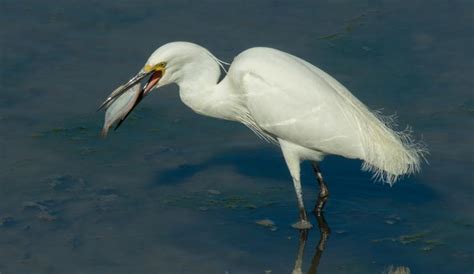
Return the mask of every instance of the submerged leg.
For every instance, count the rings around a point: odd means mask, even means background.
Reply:
[[[292,145],[284,141],[280,141],[282,151],[289,170],[292,177],[297,199],[298,206],[299,210],[299,221],[291,226],[294,228],[299,229],[308,229],[312,227],[311,223],[308,220],[304,204],[300,179],[300,160],[294,152]]]
[[[320,186],[320,190],[316,205],[313,211],[319,215],[320,215],[329,196],[329,192],[327,187],[323,179],[321,171],[317,162],[312,162],[312,166],[319,185]]]
[[[295,264],[293,269],[292,274],[301,274],[303,273],[302,269],[303,263],[304,251],[308,236],[309,230],[300,230],[299,233],[299,239],[297,255],[295,260]]]
[[[330,229],[324,217],[323,212],[319,215],[315,215],[317,220],[320,233],[320,238],[316,248],[316,250],[311,261],[310,267],[306,274],[316,274],[319,266],[322,255],[326,247],[327,242],[330,234]],[[305,246],[308,238],[309,230],[300,230],[300,234],[299,238],[298,249],[292,274],[301,274],[303,273],[302,269],[304,253]]]
[[[316,274],[320,261],[323,252],[324,252],[330,233],[330,229],[326,221],[322,212],[319,214],[315,214],[320,232],[320,239],[317,246],[316,252],[313,257],[309,271],[306,273],[311,274]]]

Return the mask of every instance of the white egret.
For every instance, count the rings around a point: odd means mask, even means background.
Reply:
[[[301,229],[311,228],[304,206],[300,178],[300,163],[304,160],[310,160],[320,187],[319,197],[314,210],[318,213],[322,211],[329,194],[318,164],[327,155],[339,155],[344,157],[363,160],[362,170],[373,171],[375,178],[393,184],[399,176],[419,171],[425,148],[411,140],[408,132],[397,132],[391,128],[387,119],[381,119],[380,115],[371,111],[340,83],[322,70],[299,58],[276,49],[259,47],[246,50],[235,57],[224,79],[218,82],[224,64],[206,49],[198,45],[187,42],[173,42],[161,46],[151,55],[142,69],[128,82],[113,92],[102,105],[107,108],[108,116],[104,129],[105,134],[112,122],[120,120],[119,124],[125,119],[124,108],[127,114],[152,90],[174,82],[178,85],[181,100],[196,113],[212,117],[240,122],[247,126],[257,135],[265,140],[280,146],[294,184],[299,210],[299,220],[293,227]],[[148,76],[152,76],[142,89],[137,89],[139,94],[131,94],[126,91]],[[116,103],[122,107],[111,107]]]

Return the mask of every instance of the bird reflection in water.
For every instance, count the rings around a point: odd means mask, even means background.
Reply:
[[[384,274],[409,274],[411,273],[410,268],[403,266],[396,266],[390,265],[381,273]]]
[[[309,274],[316,274],[320,263],[320,260],[324,251],[331,231],[324,217],[323,212],[317,213],[315,212],[314,214],[317,220],[318,226],[320,233],[320,238],[318,243],[313,257],[312,258],[309,269],[306,273]],[[294,267],[292,274],[301,274],[303,273],[302,269],[304,253],[305,246],[308,238],[309,229],[304,230],[299,230],[299,238],[298,249]],[[381,274],[411,274],[410,268],[403,266],[396,266],[390,265],[383,270]]]
[[[320,234],[320,239],[317,246],[316,251],[311,261],[310,267],[307,273],[309,274],[313,274],[317,273],[318,268],[322,254],[325,250],[326,244],[330,234],[330,229],[324,217],[323,212],[319,212],[314,214],[316,217]],[[302,269],[304,250],[308,238],[309,230],[307,229],[305,230],[300,230],[298,249],[297,255],[295,261],[295,265],[292,274],[303,274]]]

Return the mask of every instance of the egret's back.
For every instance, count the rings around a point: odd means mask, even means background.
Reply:
[[[390,121],[371,111],[336,80],[318,68],[299,58],[277,50],[266,48],[252,48],[236,57],[229,72],[230,80],[240,87],[246,96],[247,108],[255,122],[264,131],[279,138],[322,153],[339,155],[349,158],[356,158],[364,160],[363,169],[373,171],[376,177],[392,184],[400,175],[412,173],[419,170],[420,162],[424,151],[423,147],[413,142],[407,132],[397,132],[390,128]]]

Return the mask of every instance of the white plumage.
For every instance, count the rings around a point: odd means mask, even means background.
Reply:
[[[160,47],[150,57],[141,73],[154,73],[154,67],[158,64],[167,64],[161,69],[156,69],[162,76],[152,89],[175,82],[179,87],[181,100],[197,113],[217,118],[241,122],[263,139],[280,145],[294,182],[300,209],[300,221],[296,227],[305,228],[310,226],[306,219],[302,197],[299,166],[302,160],[321,161],[326,154],[339,155],[347,158],[363,160],[362,170],[372,171],[376,178],[391,184],[395,182],[399,176],[413,173],[419,170],[421,160],[425,151],[423,146],[413,142],[408,131],[396,132],[391,127],[391,119],[383,118],[378,114],[371,111],[335,79],[320,69],[297,57],[271,48],[251,48],[239,54],[232,63],[224,79],[218,84],[221,62],[203,47],[188,42],[173,42]],[[324,183],[316,163],[315,170],[321,183]]]

